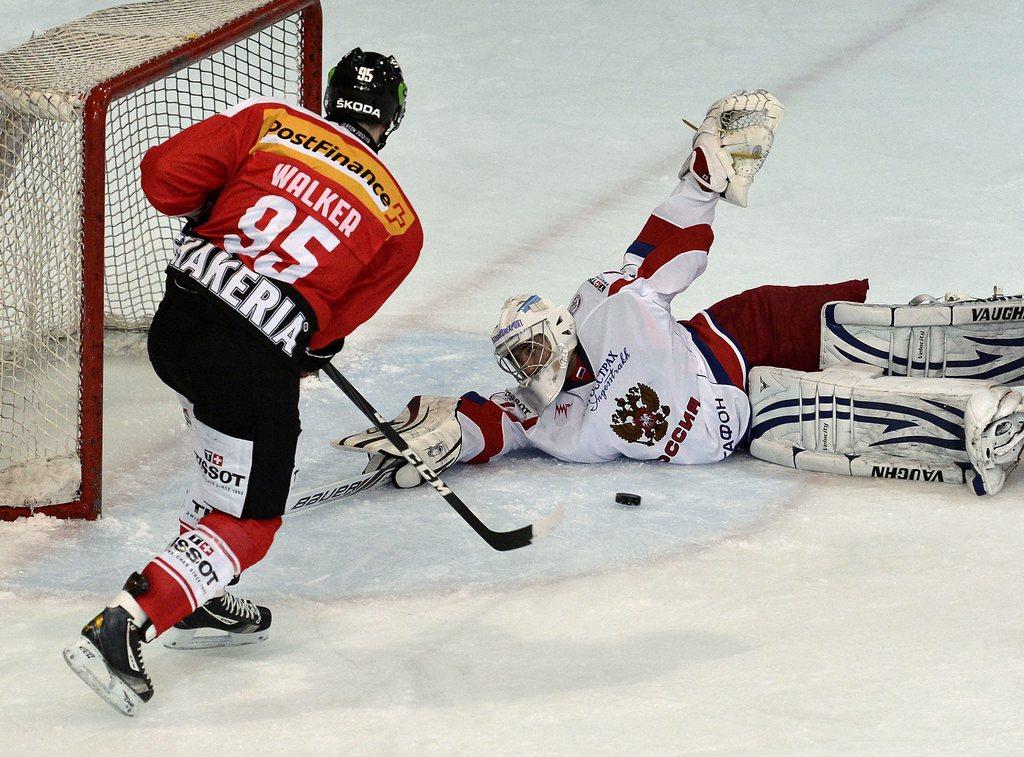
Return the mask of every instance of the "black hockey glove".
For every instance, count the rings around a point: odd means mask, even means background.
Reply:
[[[307,375],[315,373],[322,369],[326,363],[330,362],[334,356],[340,352],[344,345],[344,336],[342,338],[333,342],[326,347],[316,350],[312,350],[307,348],[303,351],[299,360],[299,370],[302,375]]]

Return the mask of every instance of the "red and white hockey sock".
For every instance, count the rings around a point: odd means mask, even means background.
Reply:
[[[148,590],[138,598],[138,603],[148,616],[159,635],[211,599],[220,595],[233,578],[265,556],[281,523],[281,518],[264,520],[242,519],[215,511],[207,515],[193,528],[186,530],[148,564],[143,572],[148,582]]]

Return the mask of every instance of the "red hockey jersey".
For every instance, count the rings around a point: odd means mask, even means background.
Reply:
[[[423,244],[422,228],[415,211],[395,179],[373,151],[346,130],[305,109],[270,99],[256,97],[193,125],[148,151],[141,164],[142,187],[151,204],[165,215],[182,216],[202,211],[204,217],[191,233],[210,244],[202,248],[182,242],[170,269],[189,276],[249,321],[290,357],[296,345],[316,351],[332,344],[372,316],[412,270]]]

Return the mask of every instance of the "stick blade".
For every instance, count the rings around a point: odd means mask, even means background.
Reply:
[[[564,518],[565,512],[565,506],[559,503],[556,508],[550,513],[542,518],[532,526],[534,541],[545,537],[557,528]]]
[[[527,546],[551,533],[561,522],[564,517],[564,505],[558,505],[553,511],[535,523],[512,531],[504,532],[490,532],[482,535],[491,547],[498,551],[509,551]]]

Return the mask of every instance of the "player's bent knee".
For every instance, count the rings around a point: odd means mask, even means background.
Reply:
[[[238,518],[216,510],[203,517],[197,529],[212,533],[221,543],[222,547],[232,555],[236,563],[238,573],[260,561],[267,553],[282,522],[280,516],[265,519],[247,518]]]

